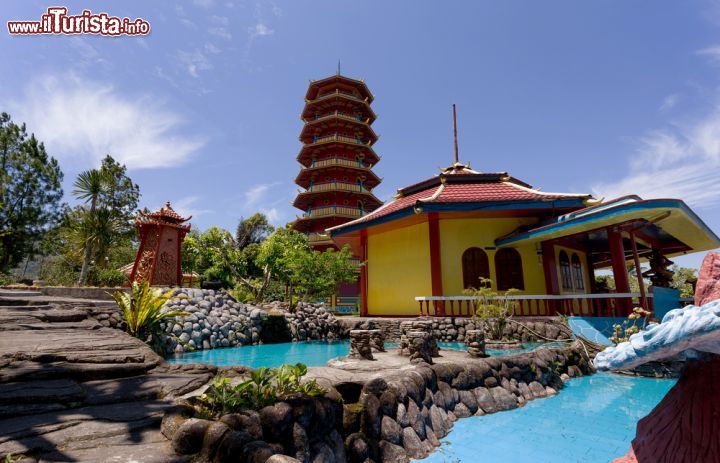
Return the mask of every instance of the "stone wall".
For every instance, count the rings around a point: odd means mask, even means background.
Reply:
[[[433,321],[433,334],[439,342],[465,342],[465,330],[482,329],[482,324],[474,321],[470,318],[452,317],[420,317],[419,319]],[[370,318],[340,317],[340,321],[345,338],[351,329],[381,329],[387,342],[398,342],[400,337],[400,325],[402,321],[412,320],[412,318]],[[559,339],[565,339],[569,337],[557,317],[522,317],[513,319],[543,337],[554,340]],[[535,334],[510,321],[505,330],[506,336],[525,342],[542,341]]]
[[[379,373],[367,379],[322,382],[327,391],[324,397],[283,402],[260,410],[228,415],[215,422],[192,417],[195,410],[185,407],[164,416],[162,429],[165,436],[172,440],[175,451],[184,455],[198,454],[197,461],[239,461],[298,462],[404,463],[413,458],[422,458],[432,453],[457,419],[508,410],[523,406],[526,402],[556,394],[570,378],[591,373],[591,368],[576,344],[562,348],[542,348],[528,353],[482,359],[468,358],[467,362],[437,363],[433,365],[421,363],[409,368]]]
[[[346,414],[355,414],[354,418],[344,417],[344,422],[353,424],[345,429],[348,461],[357,463],[369,460],[380,462],[407,462],[411,458],[422,458],[428,455],[440,444],[439,440],[446,436],[456,419],[513,409],[523,405],[528,401],[557,394],[567,379],[592,372],[591,367],[576,348],[542,348],[532,352],[509,356],[470,360],[464,364],[420,364],[411,371],[372,380],[364,385],[357,404],[345,404]]]
[[[190,314],[161,324],[161,329],[167,334],[163,340],[167,353],[181,353],[191,350],[198,350],[272,342],[335,339],[340,336],[340,328],[334,316],[325,310],[323,304],[314,304],[300,303],[294,313],[287,312],[279,302],[257,305],[236,302],[226,292],[188,288],[178,289],[177,296],[166,304],[168,310],[181,310]]]

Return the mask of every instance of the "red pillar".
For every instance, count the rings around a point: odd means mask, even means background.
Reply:
[[[629,279],[626,264],[625,254],[622,233],[614,229],[607,229],[609,248],[610,248],[612,269],[617,293],[630,293]],[[628,315],[631,310],[631,300],[624,298],[616,300],[616,304],[620,311],[617,315]]]
[[[360,281],[361,299],[360,316],[364,317],[368,315],[368,264],[367,235],[367,231],[363,229],[360,232],[360,259],[362,264],[360,271]]]
[[[440,248],[440,241],[439,218],[438,213],[428,213],[429,238],[430,254],[431,286],[432,296],[440,297],[443,296],[442,281],[441,253]],[[445,316],[444,304],[442,301],[438,301],[438,315]]]
[[[546,294],[551,295],[559,294],[559,287],[554,245],[549,241],[541,242],[542,260],[543,268],[545,279]],[[557,314],[557,301],[551,300],[545,307],[550,309],[550,314],[555,315]]]

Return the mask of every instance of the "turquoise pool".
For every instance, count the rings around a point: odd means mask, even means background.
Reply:
[[[206,363],[221,366],[245,365],[254,369],[262,366],[275,367],[285,364],[293,364],[301,362],[309,366],[324,366],[330,359],[341,356],[346,356],[349,352],[349,340],[341,340],[339,341],[311,341],[296,343],[289,343],[269,344],[197,351],[174,356],[167,360],[171,363]],[[441,348],[445,348],[465,350],[464,343],[454,342],[456,343],[439,343]],[[520,352],[514,351],[488,350],[487,353],[494,356]],[[525,343],[526,350],[531,350],[544,344],[540,343]],[[387,347],[393,347],[397,344],[387,343]]]
[[[606,463],[626,453],[634,436],[637,422],[649,413],[676,381],[628,377],[604,373],[594,375],[571,380],[558,396],[532,401],[520,409],[488,415],[458,420],[435,453],[422,461],[426,463],[454,462],[501,461],[511,463],[539,462],[566,463],[574,462]]]

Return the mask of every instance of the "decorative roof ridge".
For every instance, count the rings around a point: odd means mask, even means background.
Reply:
[[[592,194],[570,193],[562,193],[546,192],[533,188],[529,186],[523,186],[516,182],[509,180],[513,178],[511,177],[507,180],[503,180],[504,182],[509,184],[518,189],[540,195],[547,196],[560,196],[579,197],[583,197],[592,198]]]

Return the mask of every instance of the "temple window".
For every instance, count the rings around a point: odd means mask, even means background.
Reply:
[[[502,291],[512,289],[524,290],[524,282],[521,257],[518,251],[512,248],[505,248],[498,250],[494,257],[497,280],[497,288]]]
[[[561,279],[561,285],[563,290],[573,290],[572,278],[571,273],[570,267],[570,263],[568,255],[563,249],[559,254],[560,275]]]
[[[585,291],[584,279],[582,265],[579,257],[576,253],[572,253],[571,262],[573,281],[573,286],[575,290]]]
[[[481,285],[480,281],[483,277],[486,279],[490,277],[489,267],[489,263],[487,255],[482,249],[475,247],[471,247],[463,252],[462,259],[463,286],[465,289],[472,288],[477,288]]]

